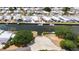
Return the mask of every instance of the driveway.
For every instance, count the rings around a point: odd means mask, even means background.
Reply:
[[[44,36],[37,36],[35,39],[35,43],[34,44],[30,46],[32,51],[45,50],[52,50],[56,51],[63,50],[61,48],[57,46],[48,38]]]

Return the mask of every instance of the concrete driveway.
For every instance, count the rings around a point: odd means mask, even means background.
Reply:
[[[54,44],[51,40],[44,36],[37,36],[35,39],[35,43],[34,44],[30,46],[32,51],[45,50],[51,50],[58,51],[62,50],[62,49]]]

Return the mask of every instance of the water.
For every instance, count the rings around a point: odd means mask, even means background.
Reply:
[[[39,26],[35,24],[31,25],[27,24],[20,24],[22,25],[18,24],[0,24],[0,29],[5,30],[27,30],[40,31],[52,31],[50,28],[54,27],[52,26],[47,25],[41,26]]]
[[[54,27],[54,26],[47,25],[39,26],[35,24],[29,25],[31,24],[0,24],[0,29],[5,30],[18,30],[16,31],[21,30],[26,30],[39,31],[43,31],[41,32],[45,31],[52,32]],[[72,29],[74,33],[79,34],[79,25],[67,25],[65,26],[70,26]],[[54,25],[57,26],[63,26],[61,25]]]

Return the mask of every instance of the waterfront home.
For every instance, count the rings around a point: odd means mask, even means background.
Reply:
[[[61,20],[57,17],[53,16],[50,18],[55,22],[57,22]]]
[[[68,22],[77,22],[77,19],[74,17],[67,17],[65,16],[66,19],[70,19],[68,20],[66,21]]]
[[[46,16],[42,16],[42,20],[46,22],[50,22],[52,20],[51,17]]]
[[[9,14],[12,12],[9,10],[7,10],[6,13]]]
[[[17,21],[22,21],[22,17],[21,14],[17,14],[13,16],[13,20],[14,19]]]
[[[77,17],[69,17],[71,18],[75,21],[73,22],[79,22],[79,18]]]
[[[40,21],[38,17],[39,16],[31,16],[32,20],[35,22],[39,22]]]
[[[29,16],[23,16],[22,19],[24,22],[31,22],[32,20],[33,19]]]
[[[0,15],[0,20],[3,20],[3,15]]]
[[[6,13],[6,9],[5,11],[4,9],[0,11],[1,15],[2,14]]]
[[[18,10],[14,10],[14,14],[19,14],[21,12]]]
[[[64,22],[67,22],[71,19],[68,19],[62,16],[58,16],[58,18]]]
[[[12,19],[12,16],[7,14],[4,15],[4,20],[7,21]]]

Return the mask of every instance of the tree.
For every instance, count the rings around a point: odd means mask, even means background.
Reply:
[[[69,7],[63,7],[62,11],[65,13],[62,15],[68,15],[69,14],[68,10],[69,11],[72,9]]]
[[[31,13],[31,12],[27,15],[29,16],[33,16],[34,13]]]
[[[73,41],[66,39],[68,40],[63,40],[60,42],[60,46],[64,49],[68,50],[72,50],[72,49],[76,48],[76,46]]]
[[[23,30],[21,30],[17,32],[15,36],[12,40],[13,44],[17,46],[25,46],[30,43],[33,39],[33,35],[31,31]]]
[[[51,8],[47,7],[46,7],[42,10],[49,12],[51,12]]]
[[[75,35],[70,27],[66,26],[59,26],[54,28],[55,33],[58,37],[66,39],[71,39],[69,40],[75,39]]]

